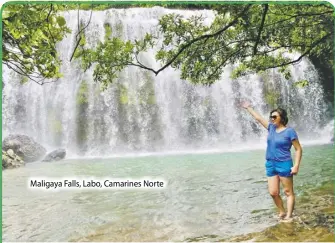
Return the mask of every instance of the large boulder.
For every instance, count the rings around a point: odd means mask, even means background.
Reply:
[[[42,161],[44,162],[48,162],[61,160],[65,158],[66,154],[66,153],[65,149],[58,149],[56,150],[55,150],[48,154]]]
[[[10,149],[7,151],[2,150],[2,168],[5,169],[11,168],[15,168],[19,167],[24,166],[24,161],[17,155],[16,155],[12,149]]]
[[[12,149],[14,153],[23,159],[23,161],[28,162],[32,162],[40,160],[46,153],[46,149],[41,145],[36,142],[31,138],[29,136],[23,135],[8,135],[3,141],[2,149],[6,151],[10,149]]]

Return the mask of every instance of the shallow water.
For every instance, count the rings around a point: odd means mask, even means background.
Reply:
[[[176,241],[211,235],[222,238],[259,231],[276,224],[277,220],[273,217],[275,213],[272,201],[267,192],[266,178],[264,172],[264,150],[210,154],[156,156],[125,158],[68,160],[52,163],[31,163],[24,167],[3,172],[3,241],[155,241]],[[163,179],[167,184],[165,188],[157,190],[120,189],[87,191],[80,189],[68,191],[32,190],[27,187],[28,179],[39,177],[68,178],[78,177],[91,178],[117,178],[134,180],[145,177]],[[332,179],[334,174],[333,164],[334,163],[333,145],[305,146],[300,174],[295,178],[295,190],[298,197],[303,195],[305,191],[318,186],[324,181]]]

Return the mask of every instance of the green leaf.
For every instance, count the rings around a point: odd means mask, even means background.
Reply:
[[[301,88],[303,88],[309,85],[309,81],[305,80],[301,80],[296,82],[295,81],[294,86]]]
[[[22,79],[20,81],[21,84],[24,84],[28,82],[28,77],[24,77],[26,76],[22,77]]]
[[[6,18],[10,17],[10,11],[8,11],[4,10],[2,14],[2,19],[6,19]]]
[[[288,80],[291,78],[291,72],[290,71],[286,71],[284,74],[285,79]]]
[[[61,16],[57,16],[57,22],[60,27],[62,27],[66,25],[66,23],[65,19]]]

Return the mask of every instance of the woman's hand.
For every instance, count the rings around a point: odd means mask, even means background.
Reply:
[[[295,157],[294,159],[295,163],[293,167],[291,169],[291,174],[294,175],[298,173],[299,168],[302,156],[302,148],[298,139],[294,139],[292,142],[293,145],[295,149]]]
[[[252,105],[247,101],[243,101],[242,103],[241,101],[241,106],[247,110],[265,129],[268,129],[268,125],[269,125],[268,121],[266,120],[252,108]],[[249,108],[251,109],[248,109]]]
[[[241,104],[242,107],[246,109],[249,107],[251,107],[251,104],[247,101],[243,101]]]
[[[291,169],[291,173],[292,175],[296,175],[298,172],[299,171],[299,167],[297,166],[293,166]]]

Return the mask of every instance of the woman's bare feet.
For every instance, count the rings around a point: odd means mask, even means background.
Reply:
[[[284,218],[280,220],[280,222],[287,223],[289,223],[293,221],[293,217],[284,217]]]
[[[284,219],[286,215],[286,213],[284,212],[280,212],[278,216],[279,219]]]

